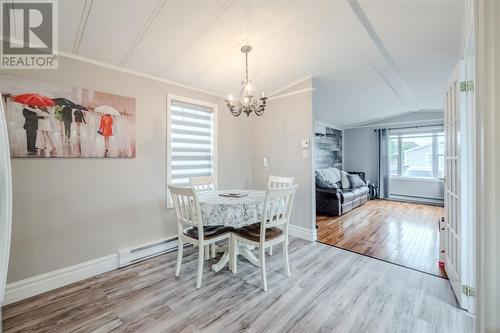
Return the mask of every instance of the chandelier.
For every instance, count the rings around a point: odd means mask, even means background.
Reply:
[[[237,117],[243,112],[248,116],[253,112],[258,116],[263,115],[266,104],[267,96],[266,98],[263,92],[261,97],[258,100],[255,96],[256,92],[254,85],[252,81],[248,79],[248,53],[252,50],[252,46],[246,45],[241,48],[241,52],[245,53],[246,68],[245,77],[245,81],[241,81],[242,88],[240,94],[240,99],[236,101],[232,97],[232,95],[229,95],[226,101],[227,106],[233,116]]]

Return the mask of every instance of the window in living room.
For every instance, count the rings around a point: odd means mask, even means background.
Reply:
[[[429,178],[438,179],[444,176],[444,133],[440,131],[438,132],[416,133],[405,133],[399,132],[395,133],[391,133],[389,140],[389,147],[390,175],[403,178]]]

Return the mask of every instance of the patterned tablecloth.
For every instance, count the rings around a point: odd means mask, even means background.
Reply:
[[[262,215],[263,205],[265,197],[265,191],[255,190],[227,190],[225,191],[220,191],[201,193],[199,195],[200,206],[203,224],[207,226],[219,226],[221,225],[234,227],[236,228],[260,222]],[[242,193],[249,195],[239,198],[220,196],[221,193]]]

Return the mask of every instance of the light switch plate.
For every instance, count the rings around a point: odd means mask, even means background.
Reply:
[[[267,157],[264,157],[263,162],[263,166],[265,169],[269,169],[269,161]]]
[[[308,149],[310,145],[309,140],[307,139],[303,139],[302,142],[301,147],[304,149]]]

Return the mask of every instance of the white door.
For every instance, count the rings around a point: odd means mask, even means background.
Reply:
[[[446,94],[446,109],[444,117],[445,141],[445,239],[444,243],[445,269],[453,289],[460,304],[462,305],[461,276],[461,252],[460,203],[460,161],[459,157],[460,145],[460,132],[460,68],[456,69],[451,85]]]
[[[11,186],[11,179],[10,156],[6,122],[4,110],[3,100],[0,100],[0,318],[1,316],[1,305],[4,299],[4,295],[7,275],[11,235],[11,211],[12,207]]]
[[[473,79],[474,73],[470,66],[474,62],[469,53],[457,68],[453,79],[446,95],[446,108],[444,120],[445,136],[445,219],[444,248],[445,270],[459,303],[462,308],[474,313],[476,304],[473,300],[475,287],[474,269],[474,214],[475,186],[474,182],[475,176],[475,153],[473,149],[474,127],[473,111],[474,104]]]
[[[455,71],[446,95],[446,109],[444,118],[446,143],[445,148],[445,215],[444,250],[445,269],[460,306],[474,314],[476,307],[475,296],[475,230],[476,190],[475,181],[476,177],[475,126],[475,95],[474,91],[475,73],[475,53],[473,11],[472,5],[468,12],[464,49],[464,60],[460,62]]]
[[[474,88],[475,76],[475,51],[473,18],[472,9],[469,13],[470,17],[468,21],[467,30],[465,41],[464,58],[461,70],[462,76],[460,90],[460,150],[459,154],[460,160],[461,172],[459,176],[461,180],[461,230],[461,270],[460,274],[462,290],[461,304],[462,308],[467,309],[470,313],[475,313],[475,291],[476,287],[475,268],[475,231],[476,227],[475,223],[476,205],[476,182],[477,176],[476,172],[475,131],[475,92]]]

